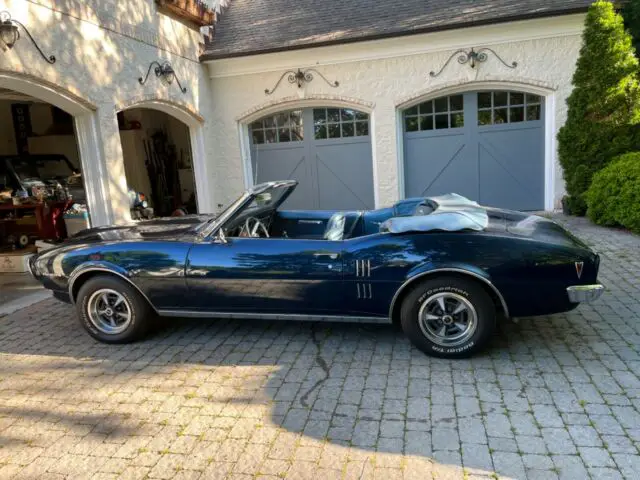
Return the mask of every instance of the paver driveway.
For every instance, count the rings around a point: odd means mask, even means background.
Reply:
[[[598,303],[566,314],[505,324],[488,352],[471,360],[446,361],[429,358],[415,350],[401,334],[390,327],[237,321],[179,321],[143,342],[129,346],[109,346],[96,343],[80,330],[71,307],[49,300],[0,320],[0,478],[278,478],[468,478],[640,478],[640,237],[590,226],[587,221],[560,219],[603,254],[601,279],[609,289]]]

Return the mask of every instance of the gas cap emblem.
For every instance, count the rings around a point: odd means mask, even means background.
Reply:
[[[583,271],[584,263],[585,262],[575,262],[575,266],[576,272],[578,279],[580,279]]]

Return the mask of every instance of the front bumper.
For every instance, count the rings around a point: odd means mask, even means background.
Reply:
[[[604,291],[604,286],[599,284],[594,284],[592,285],[587,285],[571,286],[567,287],[567,294],[570,302],[573,303],[591,302],[597,300],[601,296]]]

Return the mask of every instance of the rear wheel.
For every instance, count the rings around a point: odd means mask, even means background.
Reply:
[[[415,346],[428,355],[446,358],[458,358],[469,357],[486,346],[495,328],[496,314],[492,299],[477,282],[457,277],[436,277],[420,283],[407,294],[401,306],[401,323],[403,330]]]
[[[111,276],[97,276],[90,279],[81,286],[76,301],[76,307],[80,322],[90,335],[101,342],[110,343],[128,343],[139,339],[147,332],[153,312],[149,304],[136,289],[127,283]]]

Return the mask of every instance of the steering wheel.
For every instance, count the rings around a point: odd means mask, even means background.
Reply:
[[[241,236],[245,236],[255,238],[260,238],[262,237],[269,238],[270,236],[266,227],[258,218],[252,217],[248,217],[246,220],[244,225],[241,230]],[[261,231],[262,235],[258,232]]]

